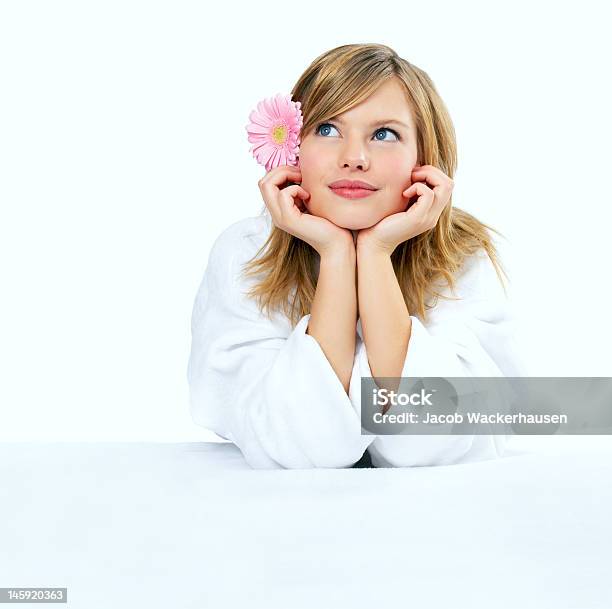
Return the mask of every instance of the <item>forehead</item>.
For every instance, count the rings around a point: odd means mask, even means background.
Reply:
[[[414,124],[411,106],[405,88],[395,77],[383,83],[367,98],[349,110],[333,118],[343,121],[368,124],[373,120],[380,119],[390,120],[395,119],[404,123],[412,129]]]

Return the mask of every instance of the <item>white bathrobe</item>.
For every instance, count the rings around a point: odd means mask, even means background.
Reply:
[[[508,435],[361,435],[361,377],[372,377],[359,319],[356,326],[356,349],[348,396],[315,337],[305,333],[310,315],[304,315],[293,329],[287,317],[277,312],[271,320],[259,311],[256,302],[243,294],[256,280],[238,277],[243,264],[252,258],[269,234],[272,223],[268,213],[234,222],[218,236],[211,249],[207,267],[195,299],[191,324],[192,344],[187,373],[193,421],[237,445],[252,468],[350,468],[368,451],[374,467],[395,467],[450,464],[494,458],[502,454]],[[412,331],[401,377],[460,377],[523,376],[513,333],[513,318],[505,293],[489,258],[483,250],[469,259],[458,276],[456,294],[461,300],[439,299],[434,309],[428,311],[427,325],[412,314]]]

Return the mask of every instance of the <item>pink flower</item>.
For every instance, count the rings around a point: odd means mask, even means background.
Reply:
[[[299,151],[300,139],[299,135],[303,124],[303,119],[300,107],[302,103],[291,101],[291,95],[276,94],[276,96],[267,98],[259,102],[256,109],[251,112],[249,116],[250,123],[246,127],[249,142],[254,144],[250,149],[255,159],[269,171],[281,165],[297,165],[297,155]]]

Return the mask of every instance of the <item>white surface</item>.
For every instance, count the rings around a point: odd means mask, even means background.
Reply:
[[[232,444],[192,443],[0,444],[0,586],[68,586],[68,607],[82,609],[143,607],[284,609],[405,608],[587,609],[612,607],[612,591],[607,581],[612,544],[612,440],[608,437],[513,437],[509,456],[498,460],[458,465],[414,468],[317,470],[251,470]]]

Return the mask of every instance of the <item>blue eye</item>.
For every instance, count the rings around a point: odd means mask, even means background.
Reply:
[[[329,123],[322,123],[316,128],[315,133],[318,134],[319,134],[319,129],[324,128],[328,129],[331,128],[335,129],[335,127]]]
[[[395,131],[391,129],[384,127],[382,127],[375,132],[375,134],[386,131],[394,134],[398,141],[400,139],[399,136],[399,134]],[[387,141],[383,139],[384,140],[379,139],[379,141]]]
[[[400,136],[395,130],[385,127],[381,127],[375,131],[375,139],[378,141],[397,141],[401,140]],[[315,134],[320,135],[324,135],[326,138],[329,134],[329,129],[336,129],[336,127],[330,123],[322,123],[317,126],[315,130]],[[381,138],[376,137],[378,133],[386,131],[391,133],[395,136],[396,140],[389,140]],[[323,129],[326,129],[325,133],[318,131]]]

